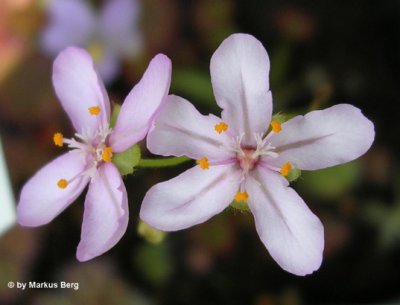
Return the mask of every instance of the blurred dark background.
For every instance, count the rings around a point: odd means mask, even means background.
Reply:
[[[297,277],[282,270],[271,258],[256,234],[251,214],[229,209],[204,224],[179,232],[168,234],[162,242],[153,243],[137,232],[140,204],[147,190],[156,183],[173,177],[193,164],[186,164],[166,170],[139,169],[125,179],[130,205],[130,221],[127,233],[111,251],[87,263],[79,263],[75,258],[83,212],[83,196],[52,222],[41,228],[23,228],[17,225],[0,237],[0,304],[143,304],[240,305],[359,304],[400,304],[400,178],[399,174],[400,60],[400,1],[339,0],[309,1],[247,0],[142,0],[139,4],[139,18],[136,26],[142,36],[141,49],[135,56],[121,59],[117,76],[106,85],[111,99],[119,104],[141,76],[151,58],[159,51],[169,56],[174,64],[171,92],[189,99],[204,113],[220,114],[212,94],[209,72],[209,60],[221,41],[232,33],[241,32],[252,34],[265,45],[271,60],[271,88],[274,99],[274,112],[298,114],[344,102],[358,106],[375,124],[376,138],[371,150],[357,161],[330,169],[304,174],[292,185],[324,224],[326,244],[321,269],[306,277]],[[0,133],[16,200],[23,184],[38,169],[61,152],[52,145],[52,135],[56,130],[72,136],[73,131],[55,96],[51,82],[52,58],[41,49],[40,36],[49,24],[48,1],[18,0],[0,0]],[[23,291],[6,287],[8,281],[35,282],[71,281],[79,283],[79,289],[31,289]],[[106,1],[87,1],[95,11],[100,11]],[[142,154],[150,157],[142,142]]]

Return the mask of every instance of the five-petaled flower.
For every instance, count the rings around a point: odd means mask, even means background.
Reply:
[[[234,34],[225,40],[211,58],[211,79],[217,103],[223,110],[221,119],[213,115],[203,116],[187,101],[177,96],[169,96],[168,101],[158,115],[148,135],[147,144],[150,151],[155,154],[180,156],[184,155],[197,160],[197,165],[171,180],[157,184],[148,191],[142,204],[140,215],[143,221],[159,230],[172,231],[183,229],[203,222],[228,207],[233,200],[247,202],[254,216],[257,232],[271,255],[284,270],[299,275],[306,275],[320,268],[324,245],[323,225],[293,189],[289,187],[285,176],[294,168],[305,170],[316,170],[347,162],[357,158],[368,150],[374,140],[374,126],[356,107],[346,104],[340,104],[324,110],[313,111],[304,116],[297,116],[282,124],[271,120],[272,108],[272,97],[269,88],[269,59],[266,51],[260,42],[250,35]]]
[[[47,224],[77,198],[84,188],[89,184],[85,205],[80,243],[77,249],[77,259],[84,262],[107,251],[117,243],[126,231],[129,216],[126,190],[117,167],[112,163],[113,154],[124,152],[145,137],[159,108],[165,101],[168,93],[171,77],[171,61],[164,55],[160,54],[154,57],[139,83],[131,91],[124,101],[114,128],[110,128],[110,103],[103,84],[94,67],[93,60],[87,52],[79,48],[71,47],[63,51],[55,60],[53,68],[53,83],[58,97],[64,109],[69,116],[76,131],[75,138],[67,139],[59,132],[54,134],[54,144],[61,147],[65,144],[72,150],[60,156],[39,170],[23,187],[17,210],[19,223],[24,226],[37,226]]]
[[[41,36],[41,45],[44,51],[51,56],[55,56],[65,48],[69,46],[77,46],[87,48],[94,59],[97,68],[102,78],[105,82],[109,82],[113,80],[118,73],[121,59],[129,59],[137,55],[142,48],[143,42],[142,36],[137,26],[140,10],[140,3],[136,0],[109,0],[102,6],[99,15],[95,12],[87,1],[81,0],[50,0],[48,6],[49,21],[47,25],[44,29]]]

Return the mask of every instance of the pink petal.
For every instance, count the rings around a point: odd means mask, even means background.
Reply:
[[[273,165],[280,166],[287,162],[291,162],[295,167],[306,170],[314,170],[328,167],[348,162],[357,158],[364,154],[371,146],[375,135],[373,123],[366,118],[357,107],[346,104],[340,104],[324,110],[313,111],[304,116],[298,116],[283,124],[281,132],[271,137],[271,144],[276,147],[279,157],[270,161]]]
[[[181,97],[170,95],[165,105],[161,110],[156,119],[154,128],[149,133],[147,139],[147,145],[149,150],[154,154],[166,156],[174,155],[175,156],[187,156],[194,159],[199,159],[206,157],[211,161],[223,161],[235,157],[234,153],[230,152],[224,147],[232,144],[230,136],[225,132],[218,134],[215,130],[215,125],[221,122],[222,120],[212,115],[205,116],[199,113],[193,105]]]
[[[78,178],[73,181],[64,189],[60,189],[57,184],[60,179],[70,180],[71,179],[84,171],[86,166],[85,155],[75,152],[71,152],[60,156],[40,169],[23,187],[21,193],[19,203],[17,207],[17,214],[18,222],[24,226],[38,226],[46,224],[50,222],[78,197],[85,187],[89,180],[86,176]]]
[[[98,175],[92,182],[89,187],[85,202],[85,208],[80,242],[77,249],[77,259],[80,261],[86,261],[102,254],[110,249],[121,239],[127,228],[129,217],[127,196],[125,187],[117,168],[111,163],[107,163],[98,168]]]
[[[46,26],[41,36],[41,43],[44,51],[50,55],[54,56],[67,47],[73,45],[82,46],[87,44],[95,28],[95,18],[91,8],[85,1],[75,0],[51,0],[48,8],[49,22]]]
[[[203,170],[198,166],[192,168],[178,176],[168,181],[157,184],[150,189],[145,196],[141,207],[140,216],[142,220],[151,226],[163,231],[172,231],[184,229],[203,222],[222,211],[230,204],[239,188],[240,176],[240,172],[234,165],[222,165],[211,167],[207,170]]]
[[[103,83],[96,72],[92,58],[85,50],[74,47],[69,47],[59,54],[54,62],[53,69],[53,84],[57,95],[64,109],[69,116],[75,129],[79,134],[84,129],[89,129],[96,130],[98,126],[107,124],[110,116],[110,103],[106,92]],[[99,116],[91,115],[87,109],[91,107],[99,107],[101,111]]]
[[[292,188],[288,187],[287,181],[280,174],[259,167],[253,171],[246,184],[246,188],[249,195],[249,206],[254,216],[257,231],[262,241],[272,257],[284,270],[297,275],[306,275],[311,273],[319,268],[321,264],[324,245],[324,232],[322,224],[316,216],[312,213],[304,202]]]
[[[122,56],[130,58],[138,54],[138,52],[142,49],[143,45],[142,35],[139,29],[139,14],[141,10],[141,4],[136,0],[115,0],[106,2],[102,9],[100,20],[100,32],[107,47]]]
[[[169,58],[163,54],[159,54],[153,58],[139,83],[132,89],[121,107],[120,113],[113,132],[110,137],[110,142],[114,151],[119,152],[125,151],[145,137],[152,123],[156,113],[164,101],[168,93],[171,79],[171,62]]]
[[[272,97],[269,88],[269,76],[270,62],[266,51],[262,44],[251,35],[243,34],[233,34],[222,42],[211,58],[211,76],[214,92],[218,105],[223,109],[222,118],[227,121],[237,135],[245,134],[244,140],[244,144],[249,145],[255,145],[253,133],[264,134],[268,128],[271,117],[272,109]]]

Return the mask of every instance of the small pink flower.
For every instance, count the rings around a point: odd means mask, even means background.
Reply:
[[[18,221],[23,226],[39,226],[49,223],[79,196],[89,182],[89,187],[85,202],[85,209],[82,227],[81,239],[77,251],[77,260],[87,261],[107,251],[117,243],[126,231],[129,216],[126,190],[118,170],[112,162],[113,154],[123,152],[145,137],[152,123],[154,115],[165,100],[169,89],[171,74],[171,61],[164,55],[160,54],[154,57],[139,83],[131,91],[124,102],[114,128],[110,129],[110,103],[103,84],[94,67],[93,60],[87,52],[79,48],[71,47],[60,53],[53,63],[53,83],[58,97],[64,109],[69,116],[76,131],[75,138],[65,139],[61,133],[54,134],[54,143],[59,146],[68,145],[72,150],[60,156],[42,168],[26,183],[21,192],[17,213]]]
[[[271,255],[284,270],[299,275],[307,275],[320,267],[324,245],[323,225],[293,189],[289,187],[285,177],[291,169],[314,170],[329,167],[356,159],[368,150],[374,140],[374,125],[356,108],[347,104],[337,105],[324,110],[314,111],[304,116],[298,116],[282,124],[271,120],[272,106],[272,96],[269,90],[269,58],[262,44],[251,35],[235,34],[225,40],[216,51],[211,60],[211,78],[217,103],[223,110],[221,119],[213,115],[203,116],[187,101],[180,97],[171,95],[168,102],[159,113],[147,139],[148,148],[153,153],[161,155],[186,156],[198,160],[197,165],[171,180],[154,185],[145,196],[141,209],[140,216],[146,223],[160,230],[171,231],[183,229],[203,222],[228,207],[233,200],[247,202],[254,216],[257,232]],[[268,132],[271,121],[272,130]]]
[[[72,46],[85,47],[92,53],[98,70],[103,80],[108,83],[114,79],[120,69],[120,61],[124,59],[129,59],[139,54],[143,47],[143,39],[138,27],[138,23],[140,15],[141,7],[139,0],[106,0],[97,13],[86,0],[50,0],[48,4],[48,23],[41,34],[40,41],[41,46],[44,52],[52,56],[56,55],[68,46]]]

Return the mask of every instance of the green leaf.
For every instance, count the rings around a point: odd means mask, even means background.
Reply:
[[[121,153],[115,154],[113,157],[112,161],[117,167],[119,171],[122,176],[126,175],[131,174],[133,173],[134,169],[138,164],[140,160],[141,156],[141,152],[139,147],[138,145],[134,145],[134,146],[127,150]]]
[[[120,111],[121,107],[119,104],[114,104],[112,113],[110,121],[110,127],[113,128],[114,128]]]

